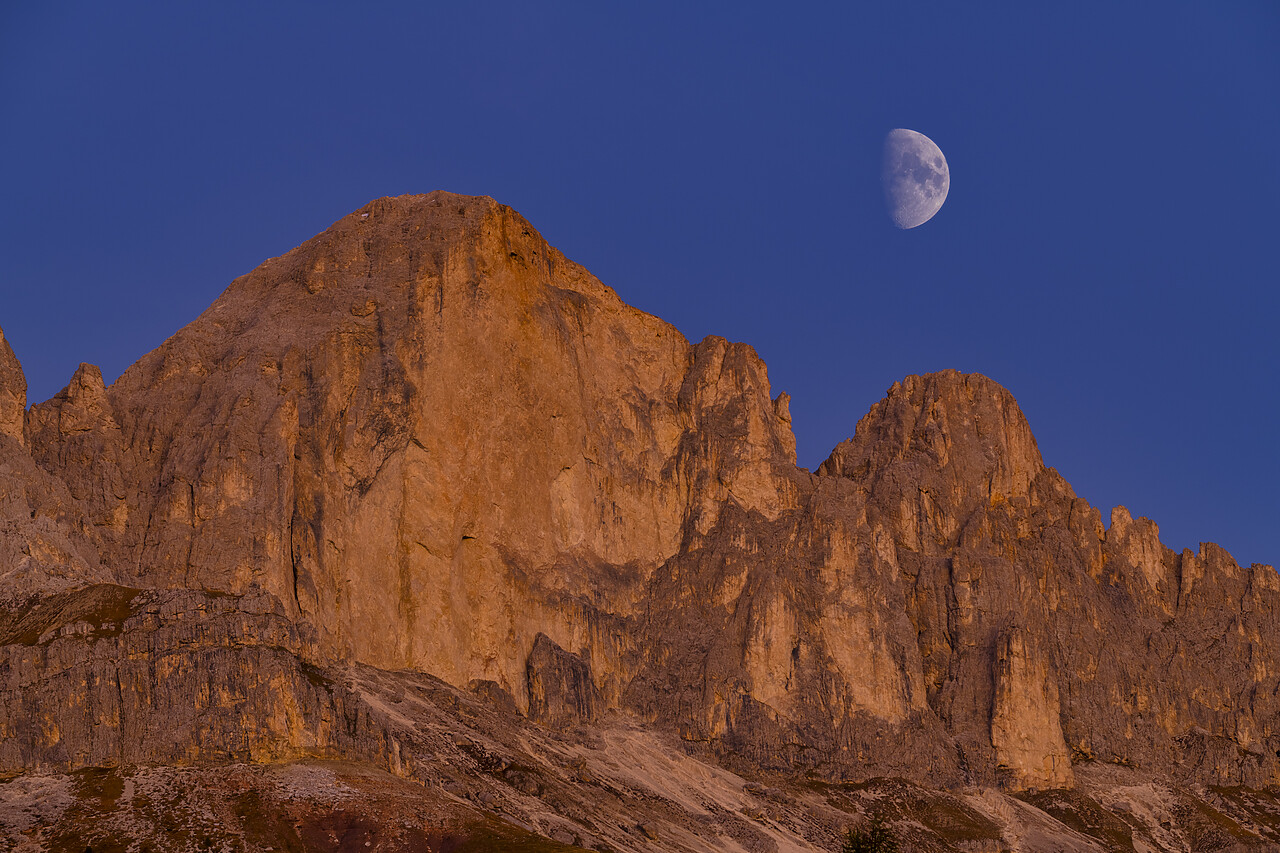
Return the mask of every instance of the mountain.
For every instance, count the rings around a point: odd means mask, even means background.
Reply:
[[[1176,554],[1161,544],[1155,523],[1116,507],[1107,523],[1042,457],[1012,394],[988,378],[945,371],[896,382],[815,473],[797,467],[787,395],[772,393],[766,367],[749,346],[711,337],[692,345],[673,327],[636,309],[548,244],[518,213],[489,199],[441,193],[377,200],[231,284],[209,309],[106,387],[97,368],[84,364],[55,398],[27,408],[25,380],[7,344],[0,345],[0,773],[0,826],[13,844],[102,846],[142,837],[164,849],[230,848],[397,849],[837,850],[843,828],[880,814],[914,850],[1273,850],[1280,841],[1280,579],[1270,566],[1241,567],[1214,544]]]

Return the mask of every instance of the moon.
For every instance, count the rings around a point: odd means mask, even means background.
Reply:
[[[936,144],[926,136],[913,130],[898,128],[891,131],[885,138],[882,173],[882,181],[889,214],[897,227],[904,230],[917,227],[932,218],[943,205],[949,191],[949,171],[946,159]]]

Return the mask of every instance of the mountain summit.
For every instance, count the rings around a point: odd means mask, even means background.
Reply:
[[[166,772],[190,781],[211,766],[234,769],[199,784],[211,815],[249,789],[295,828],[225,815],[209,829],[270,846],[324,820],[278,793],[310,772],[350,791],[350,808],[393,849],[445,849],[461,840],[531,831],[553,842],[612,850],[831,849],[842,827],[880,809],[918,849],[1001,849],[1209,849],[1212,826],[1227,844],[1267,845],[1280,837],[1265,811],[1280,777],[1280,582],[1271,566],[1241,567],[1213,544],[1177,554],[1161,545],[1155,524],[1117,507],[1108,524],[1043,459],[1010,392],[983,376],[946,371],[897,382],[815,473],[797,467],[786,394],[773,395],[765,366],[750,347],[711,337],[692,345],[672,326],[633,307],[551,246],[516,212],[489,199],[438,193],[377,200],[231,284],[208,310],[106,387],[97,368],[84,364],[60,394],[27,410],[21,370],[0,338],[0,575],[7,612],[0,617],[0,771],[58,780],[93,767],[138,791]],[[97,838],[76,820],[89,808],[69,793],[65,810],[18,832]]]

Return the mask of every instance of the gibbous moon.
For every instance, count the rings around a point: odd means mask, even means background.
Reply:
[[[890,216],[899,229],[910,229],[925,223],[937,213],[947,197],[949,186],[949,169],[942,152],[932,140],[917,131],[899,128],[891,131],[885,139],[883,161],[882,182]]]

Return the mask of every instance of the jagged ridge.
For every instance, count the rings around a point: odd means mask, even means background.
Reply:
[[[1012,395],[988,378],[947,371],[896,383],[815,474],[797,468],[786,395],[772,396],[765,367],[750,347],[713,337],[691,346],[672,326],[634,309],[552,247],[517,213],[489,199],[438,193],[374,201],[293,251],[236,280],[210,309],[106,388],[97,370],[85,365],[60,395],[27,411],[22,431],[0,405],[6,468],[58,492],[61,534],[93,545],[76,563],[59,557],[5,569],[10,597],[64,590],[67,574],[134,587],[209,590],[276,600],[281,617],[316,636],[302,657],[321,668],[359,664],[432,673],[457,686],[484,685],[519,709],[561,726],[611,709],[634,713],[731,762],[840,779],[893,775],[948,786],[1001,784],[1013,790],[1071,786],[1079,762],[1111,762],[1202,784],[1272,786],[1280,769],[1276,715],[1279,585],[1271,567],[1240,568],[1216,545],[1176,555],[1161,545],[1155,525],[1117,508],[1109,526],[1042,458]],[[74,767],[84,750],[23,745],[10,768],[43,761]],[[0,403],[26,395],[12,354],[0,369]],[[7,543],[34,540],[19,518],[25,507],[7,509]]]

